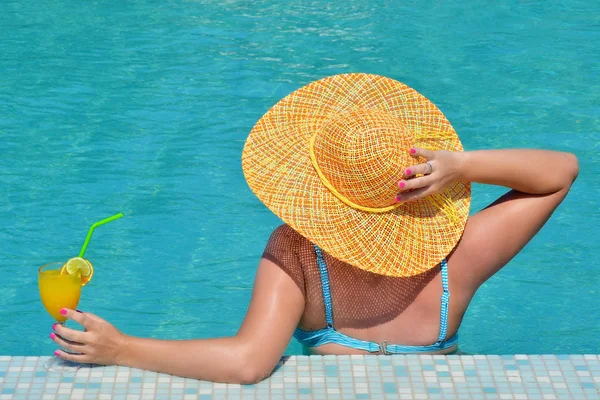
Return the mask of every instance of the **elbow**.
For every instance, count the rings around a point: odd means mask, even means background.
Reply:
[[[252,360],[251,359],[244,361],[240,360],[238,367],[236,372],[235,383],[243,385],[250,385],[258,383],[267,378],[271,373],[273,371],[266,368],[260,366],[260,365],[257,359]]]
[[[245,385],[251,385],[260,382],[270,376],[279,360],[271,360],[271,358],[266,356],[264,349],[260,350],[255,347],[247,343],[242,346],[237,354],[232,380],[230,383],[235,383]]]
[[[268,374],[263,375],[252,371],[247,371],[245,372],[240,374],[239,378],[236,383],[242,385],[251,385],[256,384],[260,382],[265,379],[268,375]]]
[[[565,173],[565,188],[569,188],[578,176],[579,172],[579,163],[578,159],[576,155],[572,153],[565,153],[564,171]]]

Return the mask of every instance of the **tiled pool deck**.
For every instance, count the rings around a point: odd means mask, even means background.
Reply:
[[[284,358],[272,376],[259,384],[245,386],[205,382],[121,367],[83,367],[74,375],[47,374],[43,367],[47,357],[0,357],[0,399],[195,399],[208,400],[241,398],[246,399],[596,399],[600,400],[600,355],[467,356],[422,356],[301,356]]]

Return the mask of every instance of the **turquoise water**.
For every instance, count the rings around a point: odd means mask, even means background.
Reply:
[[[257,261],[270,232],[280,222],[251,193],[244,181],[239,160],[244,140],[256,120],[281,97],[311,81],[331,74],[362,71],[390,76],[416,88],[443,109],[468,149],[512,147],[552,148],[577,153],[582,172],[568,199],[528,247],[478,292],[461,328],[461,348],[468,353],[596,353],[600,347],[598,216],[599,183],[600,69],[600,3],[588,1],[514,1],[495,6],[486,1],[461,2],[273,1],[179,1],[32,2],[0,1],[0,277],[0,355],[47,355],[55,348],[48,338],[52,322],[38,299],[36,269],[45,262],[66,259],[77,254],[90,224],[122,210],[126,217],[97,230],[86,255],[97,267],[93,282],[84,289],[79,308],[99,314],[130,334],[165,338],[192,338],[235,334],[247,308]],[[473,210],[480,209],[504,191],[498,188],[475,186]],[[287,353],[300,353],[298,345],[292,342]]]

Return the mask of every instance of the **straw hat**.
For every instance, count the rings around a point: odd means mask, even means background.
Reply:
[[[332,76],[311,83],[291,93],[270,109],[254,126],[245,144],[242,157],[243,170],[250,188],[265,205],[293,229],[336,258],[359,268],[379,274],[400,277],[417,275],[434,267],[451,252],[461,237],[469,213],[470,197],[470,182],[456,182],[442,192],[416,201],[396,204],[397,184],[407,167],[423,162],[410,156],[409,149],[414,146],[437,150],[463,151],[461,142],[449,122],[434,104],[413,89],[393,79],[370,74],[357,73]]]

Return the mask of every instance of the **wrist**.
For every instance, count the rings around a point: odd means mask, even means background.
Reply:
[[[470,153],[465,151],[460,152],[456,152],[452,153],[453,155],[453,161],[454,166],[453,171],[453,181],[469,181],[469,179],[467,171],[469,170],[468,165],[470,157]]]
[[[122,366],[131,366],[132,364],[131,356],[132,352],[132,346],[135,338],[126,334],[122,334],[122,336],[116,352],[115,359],[115,364]]]

